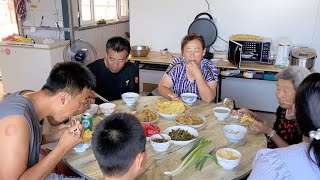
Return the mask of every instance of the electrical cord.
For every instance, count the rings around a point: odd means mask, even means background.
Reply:
[[[210,5],[208,1],[206,0],[205,0],[207,4],[208,8],[208,10],[206,11],[210,12]]]
[[[229,42],[219,36],[217,36],[217,37],[226,43],[227,43]]]

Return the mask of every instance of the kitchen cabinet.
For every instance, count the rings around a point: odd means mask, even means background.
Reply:
[[[58,41],[49,45],[41,44],[29,44],[4,42],[0,42],[0,69],[2,78],[4,93],[11,93],[20,90],[39,90],[44,84],[53,66],[58,62],[63,62],[63,51],[64,47],[68,44],[68,41]]]

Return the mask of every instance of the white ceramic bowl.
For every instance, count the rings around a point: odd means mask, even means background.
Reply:
[[[224,131],[225,136],[232,142],[237,142],[244,138],[247,132],[247,128],[243,126],[234,124],[229,124],[231,125],[225,125],[223,129]]]
[[[128,93],[123,93],[121,96],[123,101],[124,101],[127,106],[130,106],[134,104],[138,99],[139,98],[139,94],[132,92],[126,92]]]
[[[217,117],[218,121],[224,121],[226,117],[227,118],[228,117],[231,111],[229,108],[221,106],[219,106],[214,108],[213,107],[213,112],[216,117]]]
[[[183,101],[184,102],[189,105],[192,105],[197,99],[198,95],[194,93],[183,93],[180,95]]]
[[[157,112],[157,114],[159,114],[162,118],[169,119],[174,119],[176,115],[179,115],[177,114],[162,114],[164,113]]]
[[[90,109],[94,111],[94,113],[97,113],[98,109],[99,109],[99,105],[95,104],[90,104]]]
[[[202,126],[206,123],[206,119],[203,115],[199,114],[196,114],[203,119],[203,123],[201,124],[194,125],[190,125],[179,123],[176,119],[177,115],[175,118],[175,120],[178,125],[187,126],[195,128],[198,128]],[[183,115],[182,113],[181,115]]]
[[[171,142],[174,144],[182,146],[186,145],[194,141],[198,136],[199,135],[197,130],[191,127],[185,126],[173,126],[169,127],[163,131],[163,133],[169,135],[169,131],[170,132],[173,130],[181,129],[187,131],[192,135],[196,137],[195,138],[190,140],[185,141],[181,141],[173,140],[171,138]]]
[[[238,151],[234,149],[228,148],[221,148],[223,149],[219,149],[216,153],[216,157],[219,164],[221,166],[225,169],[230,170],[234,169],[236,167],[240,164],[241,157],[241,153]],[[225,157],[221,157],[221,151],[224,151],[222,150],[230,152],[236,156],[238,158],[233,160],[228,159]]]
[[[158,134],[156,134],[150,137],[150,143],[155,151],[159,152],[163,152],[167,150],[169,148],[171,141],[171,139],[169,135],[165,134],[160,134],[168,141],[166,142],[161,143],[157,142],[154,142],[153,140],[158,138],[162,139],[162,137]]]
[[[91,143],[91,141],[90,141],[86,143],[78,144],[75,148],[74,146],[74,151],[78,153],[84,152],[84,151],[90,147]]]
[[[101,112],[106,116],[107,116],[113,113],[115,110],[116,105],[112,103],[102,103],[104,104],[100,104],[99,107]]]

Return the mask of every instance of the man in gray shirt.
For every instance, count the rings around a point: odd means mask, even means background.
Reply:
[[[67,62],[55,64],[45,84],[38,92],[20,91],[10,95],[0,102],[0,169],[0,179],[45,179],[64,156],[69,151],[75,146],[82,141],[83,127],[80,122],[76,122],[73,126],[66,126],[62,128],[56,128],[57,130],[50,134],[42,134],[42,122],[45,117],[52,116],[48,120],[51,125],[57,125],[63,123],[63,121],[75,113],[85,105],[89,96],[90,89],[95,88],[95,77],[87,68],[77,63]],[[46,156],[41,160],[39,160],[40,149],[40,145],[56,141],[60,139],[56,147]]]

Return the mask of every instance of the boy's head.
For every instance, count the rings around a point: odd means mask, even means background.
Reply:
[[[105,176],[112,177],[112,176],[117,177],[123,176],[127,174],[131,177],[135,177],[139,175],[144,169],[146,157],[145,151],[146,139],[145,135],[144,130],[139,121],[136,117],[130,114],[122,113],[117,113],[107,117],[97,125],[93,134],[92,141],[92,145],[94,154],[97,160],[101,170]]]

